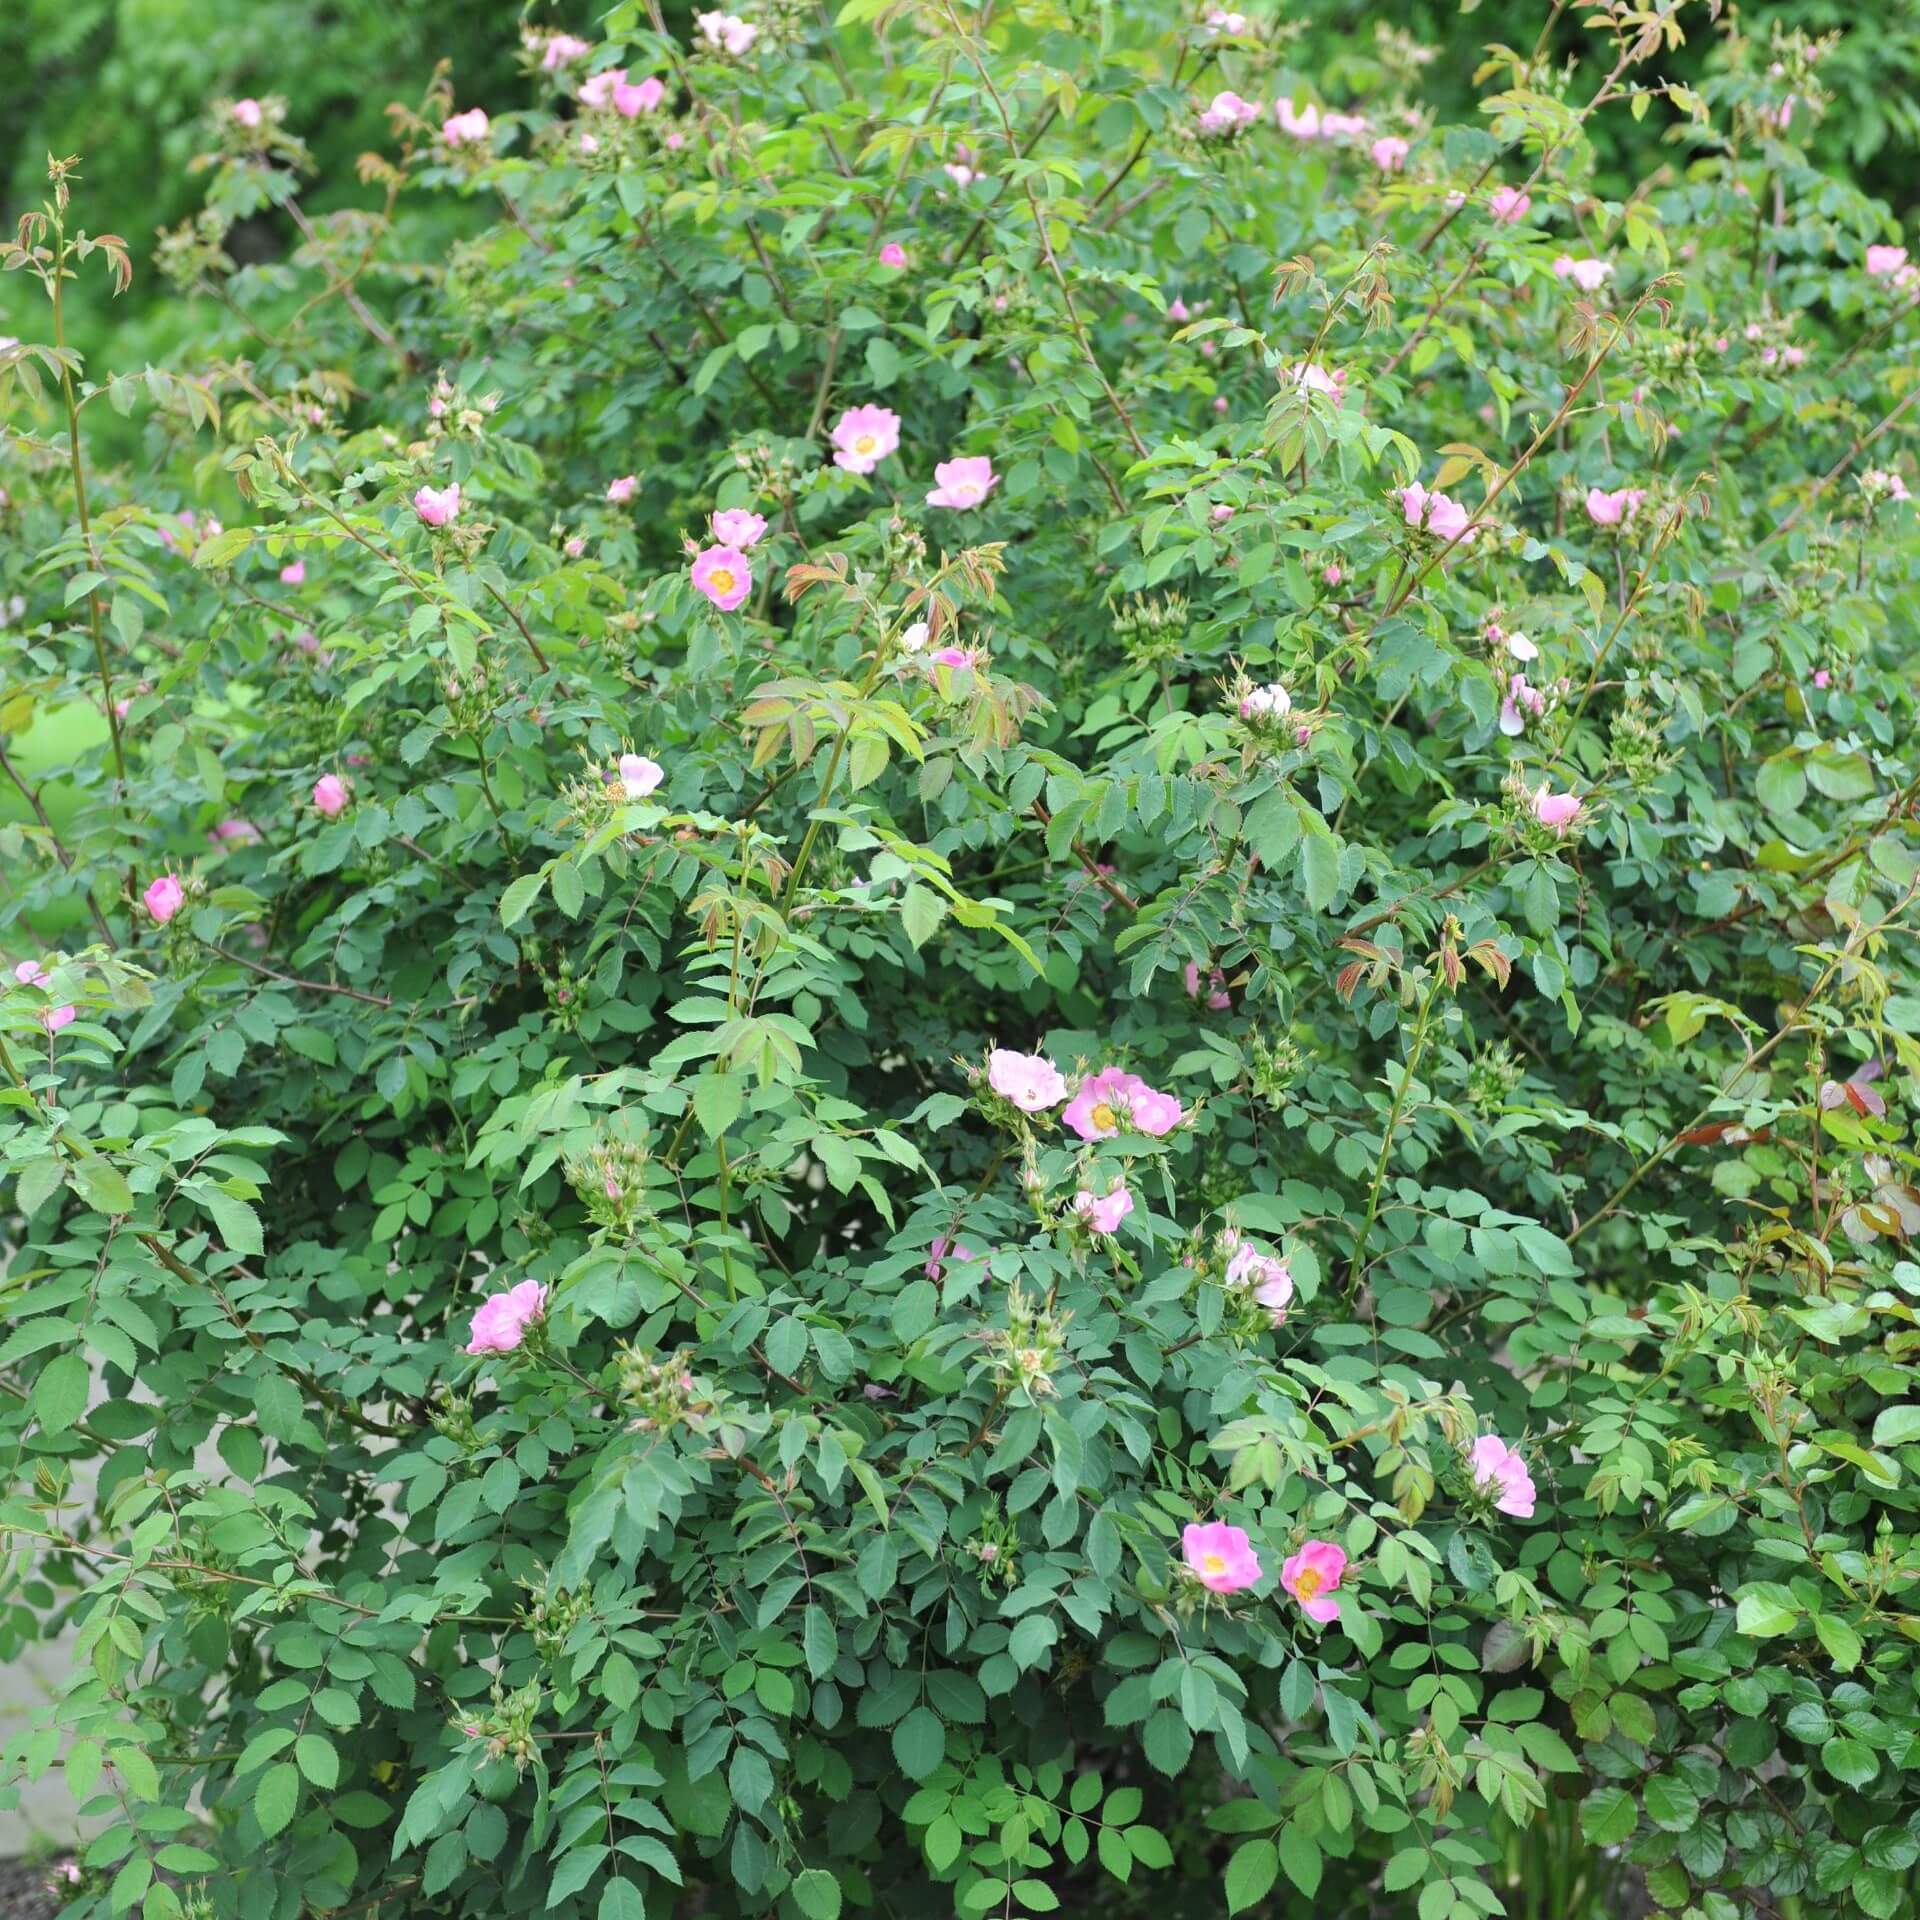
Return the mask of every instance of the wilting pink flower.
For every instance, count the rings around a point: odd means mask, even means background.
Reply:
[[[1596,292],[1612,275],[1614,270],[1611,263],[1595,258],[1577,258],[1564,254],[1553,261],[1553,271],[1557,277],[1574,281],[1582,290]]]
[[[1182,1532],[1183,1561],[1190,1575],[1211,1592],[1230,1595],[1252,1587],[1261,1577],[1261,1565],[1247,1532],[1238,1526],[1217,1522],[1188,1524]]]
[[[879,264],[890,268],[905,269],[908,264],[908,257],[903,245],[897,241],[891,241],[882,246],[878,256]]]
[[[1878,1059],[1865,1062],[1844,1082],[1825,1080],[1819,1090],[1818,1103],[1822,1111],[1834,1110],[1844,1105],[1851,1106],[1856,1113],[1881,1118],[1886,1114],[1886,1100],[1873,1085],[1883,1071]]]
[[[1508,186],[1502,186],[1493,192],[1489,201],[1489,214],[1499,224],[1517,224],[1525,219],[1531,207],[1531,197],[1521,190]]]
[[[1311,102],[1304,108],[1296,111],[1290,98],[1283,96],[1276,101],[1275,112],[1276,121],[1282,130],[1295,138],[1307,141],[1317,140],[1322,134],[1321,110]]]
[[[1499,729],[1504,736],[1516,737],[1524,733],[1529,718],[1543,717],[1545,710],[1545,693],[1529,684],[1524,672],[1515,671],[1509,675],[1507,692],[1503,699],[1499,720]]]
[[[1582,803],[1573,793],[1553,793],[1544,782],[1531,797],[1531,809],[1537,821],[1555,833],[1564,836],[1579,819]]]
[[[1338,1604],[1330,1595],[1340,1587],[1348,1558],[1341,1546],[1329,1542],[1309,1538],[1299,1551],[1283,1563],[1280,1579],[1283,1589],[1297,1600],[1307,1616],[1322,1624],[1338,1618]]]
[[[1116,1184],[1105,1195],[1099,1195],[1088,1189],[1081,1189],[1076,1193],[1073,1204],[1076,1213],[1090,1232],[1101,1235],[1113,1235],[1133,1210],[1134,1201],[1124,1185]]]
[[[957,1263],[971,1263],[980,1256],[976,1252],[942,1234],[936,1236],[932,1242],[928,1259],[923,1270],[926,1277],[938,1284],[943,1278],[945,1261],[950,1258]]]
[[[1907,248],[1895,245],[1877,244],[1867,246],[1865,257],[1865,270],[1869,276],[1878,278],[1898,275],[1908,260]]]
[[[548,1300],[548,1287],[529,1279],[504,1292],[487,1297],[472,1318],[469,1341],[464,1351],[470,1354],[501,1353],[518,1349],[529,1330],[543,1318]]]
[[[722,544],[706,548],[694,559],[691,575],[693,585],[720,611],[732,611],[744,602],[752,588],[751,566],[745,556],[732,546]]]
[[[1494,1504],[1497,1510],[1514,1517],[1531,1518],[1535,1513],[1536,1491],[1522,1456],[1493,1435],[1483,1435],[1476,1439],[1470,1451],[1469,1460],[1476,1486],[1482,1489],[1497,1489]]]
[[[1235,131],[1257,120],[1262,110],[1258,102],[1248,102],[1233,91],[1220,91],[1201,113],[1198,122],[1199,130],[1208,133]]]
[[[696,15],[696,25],[702,38],[712,50],[725,52],[736,57],[746,54],[753,46],[758,34],[758,28],[733,15],[715,10]]]
[[[317,779],[312,790],[312,802],[317,811],[329,818],[335,818],[347,808],[350,795],[347,783],[339,775],[327,774]]]
[[[619,476],[610,482],[606,490],[606,499],[612,504],[625,504],[633,499],[637,490],[638,481],[635,475]]]
[[[901,423],[897,414],[882,406],[866,404],[845,410],[831,429],[829,438],[836,450],[833,457],[834,464],[844,470],[863,475],[872,473],[880,461],[894,452],[899,444]]]
[[[143,892],[142,898],[148,912],[156,924],[165,925],[176,915],[185,899],[184,887],[177,877],[169,872],[151,881]]]
[[[587,41],[567,32],[556,32],[547,36],[542,47],[540,64],[544,70],[552,72],[590,53],[591,47]]]
[[[453,482],[443,489],[422,486],[413,497],[413,504],[420,521],[431,527],[444,527],[456,518],[461,508],[460,486],[458,482]]]
[[[1430,490],[1417,482],[1398,491],[1407,525],[1416,528],[1422,527],[1437,538],[1450,543],[1465,536],[1463,544],[1470,544],[1476,534],[1471,529],[1471,516],[1464,507],[1442,492]]]
[[[303,559],[296,559],[281,568],[278,575],[281,583],[292,586],[303,584],[306,577],[306,569]]]
[[[995,1048],[989,1054],[988,1077],[990,1087],[1024,1113],[1035,1113],[1048,1110],[1066,1099],[1068,1091],[1065,1081],[1053,1064],[1043,1056],[1026,1054],[1009,1049]]]
[[[710,520],[714,540],[743,552],[750,551],[765,534],[768,521],[762,516],[747,509],[729,508],[716,511]]]
[[[257,845],[263,837],[255,824],[243,818],[235,817],[221,820],[212,830],[212,837],[220,844]]]
[[[926,659],[927,668],[942,667],[955,671],[971,668],[976,665],[976,655],[972,649],[956,645],[945,645],[934,650]]]
[[[1309,360],[1281,366],[1277,375],[1280,384],[1327,396],[1338,401],[1343,396],[1346,377],[1345,371],[1330,371]]]
[[[990,456],[959,456],[935,466],[937,486],[926,494],[926,504],[966,511],[980,505],[997,482]]]
[[[627,798],[635,800],[647,797],[660,786],[664,778],[664,769],[649,757],[632,753],[620,755],[617,765],[617,781]]]
[[[33,986],[44,991],[51,986],[51,977],[39,962],[28,960],[17,963],[14,969],[15,981]],[[77,1017],[77,1009],[71,1004],[44,1009],[40,1016],[43,1027],[49,1034],[62,1030]]]
[[[1369,147],[1369,154],[1376,166],[1383,172],[1396,172],[1402,170],[1410,151],[1410,144],[1405,138],[1394,135],[1384,135],[1374,140]]]
[[[1086,1141],[1112,1138],[1126,1128],[1152,1137],[1163,1137],[1180,1124],[1184,1113],[1176,1097],[1156,1091],[1138,1077],[1118,1067],[1107,1067],[1083,1080],[1063,1114],[1064,1123]]]
[[[1228,1011],[1232,1004],[1231,995],[1227,990],[1224,976],[1218,968],[1210,970],[1206,984],[1206,1004],[1210,1011]],[[1185,991],[1188,998],[1197,1001],[1203,996],[1200,969],[1197,962],[1188,961],[1183,974]]]
[[[454,147],[466,143],[485,143],[491,131],[489,117],[483,109],[476,107],[463,113],[450,116],[443,124],[442,133],[447,146]]]
[[[255,98],[244,98],[234,102],[230,110],[232,118],[239,124],[250,129],[257,128],[263,123],[263,109],[261,103]]]
[[[1599,525],[1618,525],[1632,518],[1646,497],[1646,488],[1623,488],[1610,492],[1591,486],[1584,502],[1592,523]]]

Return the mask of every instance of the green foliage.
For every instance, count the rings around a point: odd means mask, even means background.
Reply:
[[[10,1762],[61,1770],[91,1828],[76,1905],[100,1914],[763,1915],[1394,1913],[1920,1914],[1916,1321],[1915,908],[1913,284],[1863,262],[1898,236],[1885,211],[1815,163],[1827,57],[1686,8],[1578,23],[1580,59],[1497,53],[1473,125],[1430,122],[1419,47],[1324,18],[1216,32],[1186,14],[846,4],[836,24],[769,6],[732,55],[621,0],[587,61],[472,88],[434,79],[325,211],[298,115],[263,87],[257,126],[213,99],[192,142],[207,205],[154,250],[194,339],[161,367],[76,350],[67,299],[149,273],[61,167],[7,263],[23,341],[0,350],[5,485],[0,1153],[6,1652],[73,1628],[74,1675]],[[1181,1108],[1092,1088],[1012,1099],[987,1050],[1043,1054],[1069,1083],[1122,1067]],[[715,512],[764,516],[738,607],[694,585]],[[1218,1594],[1184,1528],[1244,1529],[1260,1577]],[[856,405],[898,414],[899,450],[835,463],[831,430]],[[1654,119],[1672,135],[1618,188],[1594,139]],[[580,106],[586,65],[664,80],[659,104]],[[928,504],[946,461],[990,456],[996,484],[973,506]],[[1332,139],[1283,131],[1274,101],[1368,117]],[[1282,1570],[1312,1540],[1347,1556],[1324,1592]],[[1489,1437],[1515,1448],[1524,1499],[1472,1463]],[[1200,130],[1220,93],[1265,103],[1256,125]]]

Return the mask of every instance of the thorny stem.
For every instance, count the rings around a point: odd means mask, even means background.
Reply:
[[[1364,1271],[1366,1253],[1379,1209],[1380,1198],[1390,1163],[1396,1135],[1424,1049],[1433,1011],[1445,976],[1442,968],[1436,964],[1409,1047],[1406,1062],[1390,1108],[1377,1162],[1369,1189],[1366,1212],[1355,1248],[1348,1278],[1348,1295],[1356,1292]]]

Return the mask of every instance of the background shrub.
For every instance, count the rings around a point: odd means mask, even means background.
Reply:
[[[1822,161],[1873,142],[1839,103],[1874,51],[1683,5],[1518,21],[1492,52],[1359,18],[850,5],[670,20],[622,0],[578,47],[471,23],[477,65],[428,74],[362,157],[309,151],[290,72],[200,101],[185,169],[205,196],[152,246],[99,233],[92,172],[59,158],[9,257],[5,409],[4,925],[6,1647],[77,1626],[74,1680],[11,1759],[29,1777],[57,1766],[95,1826],[71,1898],[98,1913],[1042,1914],[1099,1900],[1122,1912],[1835,1914],[1916,1912],[1914,1185],[1904,1110],[1920,1060],[1913,727],[1915,280],[1894,215]],[[115,284],[179,350],[154,367],[71,331]],[[1882,131],[1906,125],[1898,13],[1882,46]]]

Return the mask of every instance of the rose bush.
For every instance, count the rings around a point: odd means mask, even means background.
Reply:
[[[0,1041],[8,1652],[73,1627],[76,1671],[11,1764],[64,1776],[87,1823],[75,1912],[898,1916],[1131,1912],[1614,1913],[1624,1897],[1699,1916],[1920,1913],[1916,1327],[1920,1193],[1904,1120],[1919,1064],[1912,443],[1919,280],[1887,211],[1809,163],[1826,47],[1680,4],[1591,9],[1578,61],[1494,47],[1478,125],[1437,125],[1421,103],[1430,49],[1346,14],[963,12],[947,1],[702,14],[685,32],[622,0],[592,38],[532,32],[513,98],[438,77],[362,164],[360,205],[308,213],[308,154],[277,95],[209,104],[203,215],[160,236],[150,264],[200,304],[194,353],[163,369],[80,364],[65,327],[70,277],[147,272],[63,159],[5,261],[45,321],[0,351],[6,500]],[[264,217],[290,235],[284,259],[236,265],[231,226]],[[124,470],[90,457],[102,401],[144,436]],[[1647,161],[1623,191],[1595,171],[1601,128]],[[422,256],[415,207],[452,208],[459,243]]]

